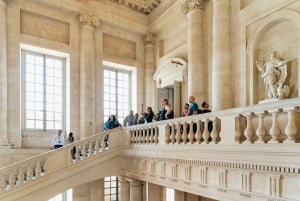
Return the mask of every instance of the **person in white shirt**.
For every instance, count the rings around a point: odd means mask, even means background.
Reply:
[[[56,149],[61,147],[65,144],[65,140],[63,134],[62,136],[62,131],[63,130],[59,129],[57,134],[53,137],[51,147],[52,149]]]

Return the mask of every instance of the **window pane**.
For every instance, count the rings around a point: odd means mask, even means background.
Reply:
[[[26,63],[29,63],[34,64],[34,56],[29,54],[27,54],[26,57]]]
[[[65,96],[63,87],[64,79],[64,64],[65,60],[61,58],[52,56],[42,55],[38,53],[34,53],[22,50],[22,58],[24,65],[22,68],[25,68],[24,81],[24,85],[25,93],[21,93],[25,95],[24,110],[25,124],[26,128],[37,129],[52,129],[56,128],[63,129],[64,118],[63,120],[64,114],[63,108],[64,102],[64,96]]]
[[[36,128],[39,129],[43,129],[43,121],[38,121],[37,119],[36,124]]]
[[[26,127],[29,128],[33,128],[31,129],[35,128],[34,124],[34,120],[27,120],[26,123]]]
[[[34,119],[35,117],[34,111],[27,111],[26,116],[27,119]]]
[[[52,121],[47,121],[46,126],[47,129],[54,129],[54,122]]]

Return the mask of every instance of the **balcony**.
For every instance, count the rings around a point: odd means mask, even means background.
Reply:
[[[122,176],[169,187],[218,200],[258,200],[291,201],[300,200],[299,194],[300,184],[300,149],[299,145],[300,137],[300,98],[282,101],[226,110],[170,120],[115,129],[101,133],[56,150],[50,151],[40,155],[0,169],[0,200],[34,200],[34,198],[47,199],[58,193],[81,184],[112,175]],[[76,150],[75,160],[70,154],[74,146]],[[107,135],[109,141],[105,141]]]

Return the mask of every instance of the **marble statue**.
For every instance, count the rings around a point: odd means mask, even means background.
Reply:
[[[274,99],[272,98],[277,98],[281,99],[286,98],[289,96],[289,92],[290,90],[289,86],[284,85],[287,75],[287,64],[288,60],[281,60],[279,57],[277,52],[273,51],[268,55],[268,56],[264,63],[262,65],[260,62],[256,61],[256,65],[259,71],[262,73],[261,76],[263,79],[266,86],[267,93],[269,98]]]

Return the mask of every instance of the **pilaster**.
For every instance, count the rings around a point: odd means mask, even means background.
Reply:
[[[80,139],[85,138],[94,134],[95,132],[95,51],[94,42],[95,28],[98,28],[100,24],[100,20],[97,16],[86,13],[79,13],[79,21],[81,24],[80,49]]]
[[[139,180],[133,179],[131,179],[130,182],[130,201],[142,201],[143,199],[143,182]]]
[[[119,176],[118,179],[119,177],[120,187],[120,199],[123,201],[130,201],[130,182],[125,177]]]
[[[7,147],[9,146],[7,134],[7,51],[6,24],[6,6],[7,0],[0,0],[0,28],[1,26],[0,33],[0,67],[1,65],[0,72],[0,124],[0,148],[3,147]]]

